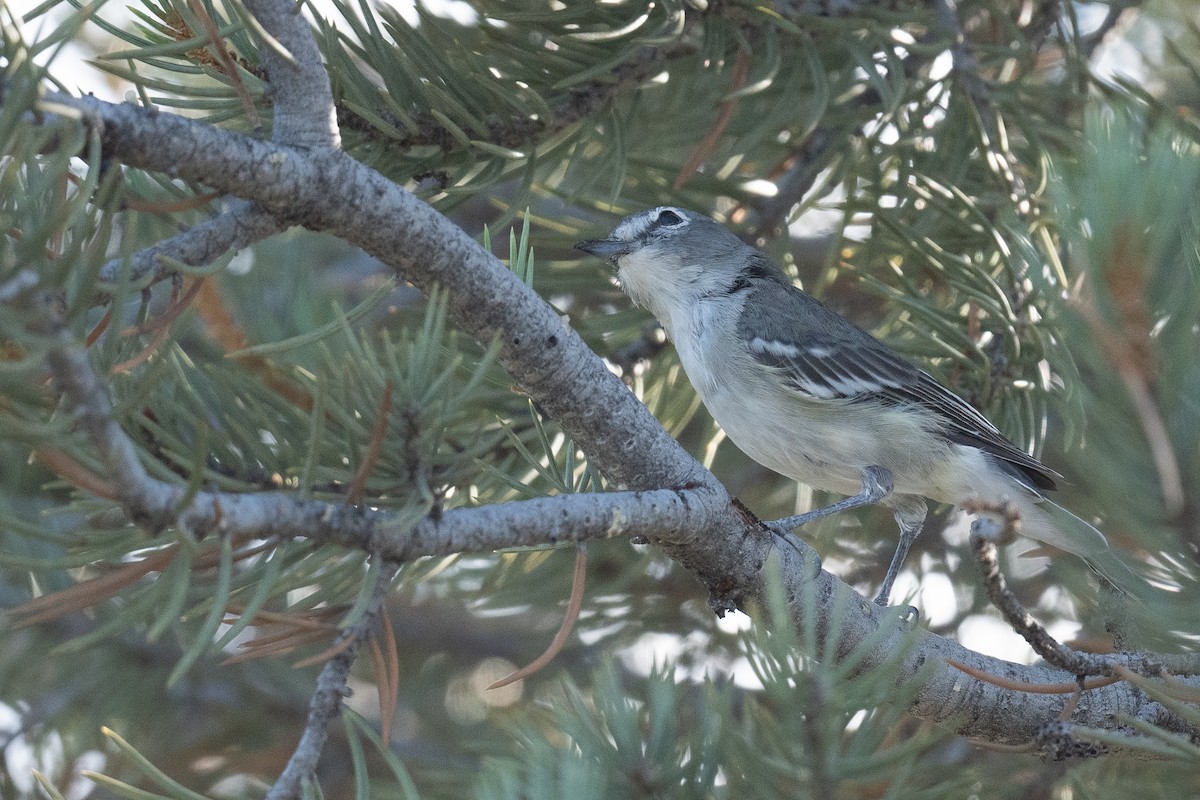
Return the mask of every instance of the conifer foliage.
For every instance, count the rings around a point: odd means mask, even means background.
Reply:
[[[1195,608],[1200,600],[1200,30],[1185,10],[1145,12],[1134,2],[955,0],[471,0],[404,6],[360,0],[53,0],[0,7],[0,741],[2,798],[717,798],[1189,796],[1200,792]],[[1056,501],[1099,526],[1146,591],[1124,597],[1069,555],[1032,549],[1005,508],[987,509],[970,534],[958,511],[935,512],[886,610],[868,603],[894,545],[894,526],[878,510],[832,516],[785,542],[758,524],[814,499],[723,443],[660,331],[572,243],[603,234],[623,215],[660,204],[702,210],[778,260],[795,280],[926,368],[1065,477]]]

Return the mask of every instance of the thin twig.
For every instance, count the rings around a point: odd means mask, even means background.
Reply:
[[[266,42],[259,47],[260,59],[267,68],[273,112],[272,139],[276,143],[309,147],[339,148],[340,142],[330,85],[311,26],[294,3],[284,0],[251,0],[246,5],[271,38],[284,45],[292,58],[285,58]],[[191,266],[207,265],[232,248],[238,251],[287,227],[256,203],[237,200],[224,212],[131,256],[129,280],[136,282],[150,273],[154,283],[175,273],[163,260],[164,256]],[[205,28],[230,79],[234,81],[256,128],[262,125],[232,63],[208,17],[196,2],[191,4]],[[114,285],[121,274],[123,259],[111,259],[100,271],[101,282]],[[104,288],[97,294],[97,302],[108,301],[110,289]]]
[[[1124,12],[1141,5],[1140,0],[1110,0],[1108,10],[1104,19],[1096,30],[1081,38],[1079,46],[1079,52],[1085,60],[1090,61],[1096,50],[1104,41],[1108,35],[1116,26]]]
[[[980,73],[980,66],[969,43],[954,0],[931,0],[939,26],[951,40],[950,49],[953,69],[979,119],[981,126],[981,148],[992,171],[1006,183],[1011,199],[1023,214],[1033,210],[1028,198],[1029,193],[1021,173],[1021,165],[1008,146],[1002,120],[992,101],[990,87]]]
[[[1163,674],[1164,666],[1160,660],[1135,653],[1124,653],[1112,655],[1084,653],[1061,644],[1028,612],[1013,592],[1008,589],[1006,581],[999,567],[997,541],[1011,541],[1019,530],[1019,516],[1011,503],[991,508],[976,503],[971,509],[972,513],[990,511],[1003,516],[1004,524],[1001,529],[989,516],[980,516],[972,523],[970,539],[988,597],[1014,631],[1021,635],[1041,657],[1051,665],[1077,676],[1099,675],[1112,676],[1114,665],[1121,664],[1141,674],[1155,676]]]
[[[166,259],[177,261],[190,266],[200,266],[212,262],[230,249],[240,250],[282,230],[285,226],[255,203],[239,200],[230,203],[227,210],[184,231],[136,253],[129,257],[128,281],[135,284],[149,275],[151,284],[177,274]],[[112,286],[119,281],[125,259],[117,258],[109,261],[101,268],[99,278],[105,286],[97,291],[95,303],[107,302],[111,297]]]
[[[347,679],[360,647],[374,632],[398,565],[389,562],[383,565],[362,618],[352,626],[343,630],[338,643],[344,648],[327,661],[318,678],[316,688],[310,702],[308,716],[302,737],[279,778],[267,793],[266,800],[295,800],[300,797],[304,781],[313,776],[328,735],[328,725],[340,715],[343,697],[348,694]]]
[[[1007,585],[999,566],[997,540],[1011,541],[1018,532],[1019,517],[1014,506],[1007,504],[996,510],[1003,515],[1004,525],[1001,530],[989,516],[979,516],[972,524],[970,541],[975,551],[977,564],[989,598],[1013,630],[1026,639],[1033,649],[1049,663],[1074,675],[1111,675],[1111,664],[1104,656],[1080,653],[1059,643],[1028,612]]]

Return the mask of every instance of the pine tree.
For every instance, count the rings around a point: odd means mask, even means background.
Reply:
[[[1194,707],[1200,479],[1200,224],[1199,30],[1115,0],[1093,21],[1094,4],[978,2],[507,2],[480,0],[444,8],[270,0],[139,0],[128,10],[70,1],[0,11],[0,593],[0,693],[6,757],[0,796],[171,798],[1050,797],[1196,794],[1200,719]],[[1009,541],[1017,521],[992,508],[971,536],[959,511],[936,511],[887,610],[867,602],[895,544],[895,526],[881,508],[827,518],[787,545],[758,523],[825,500],[757,466],[725,441],[700,404],[663,334],[573,242],[606,233],[622,215],[663,204],[707,212],[780,262],[798,283],[918,362],[1066,477],[1056,500],[1097,524],[1147,588],[1138,599],[1114,593],[1082,560]],[[1166,30],[1166,62],[1145,65],[1153,82],[1113,78],[1095,65],[1116,34],[1133,44]],[[86,94],[107,81],[130,89],[122,104]],[[66,60],[80,46],[95,54],[85,69]],[[988,641],[999,630],[1037,651]],[[526,664],[519,682],[487,688]]]

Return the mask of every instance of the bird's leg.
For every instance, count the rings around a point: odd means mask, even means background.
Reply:
[[[927,504],[922,498],[909,496],[903,498],[904,502],[897,505],[894,515],[899,528],[900,536],[898,544],[878,594],[874,601],[877,605],[887,607],[892,586],[911,546],[921,531],[927,514]]]
[[[782,518],[767,524],[777,529],[789,533],[796,528],[813,521],[838,512],[876,503],[892,493],[893,481],[890,471],[880,466],[868,466],[862,469],[862,490],[857,494],[827,506],[798,515]]]
[[[780,536],[791,543],[792,530],[807,523],[841,511],[876,503],[891,495],[893,488],[893,480],[890,472],[881,466],[869,466],[862,469],[862,490],[857,494],[827,506],[802,514],[784,518],[768,523]],[[906,499],[894,514],[900,530],[900,539],[878,595],[874,602],[881,606],[887,606],[892,586],[912,544],[923,526],[927,509],[925,502],[919,498]]]
[[[824,507],[799,515],[792,516],[766,523],[774,532],[786,541],[799,553],[803,555],[803,551],[795,541],[794,529],[814,520],[845,510],[875,503],[892,493],[893,481],[889,471],[880,466],[868,466],[863,469],[862,474],[863,487],[860,493]],[[821,563],[818,558],[816,567],[818,575],[821,569]]]

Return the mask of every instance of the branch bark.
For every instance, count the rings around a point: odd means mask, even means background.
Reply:
[[[192,266],[198,266],[210,263],[232,248],[240,250],[280,231],[281,227],[272,215],[250,202],[236,199],[229,204],[228,209],[178,234],[130,255],[129,280],[135,282],[151,274],[150,282],[157,282],[171,276],[175,271],[162,257],[168,258]],[[109,261],[101,268],[99,276],[102,284],[114,285],[120,277],[125,258],[117,258]],[[97,302],[107,302],[111,296],[108,290],[102,289],[97,294]]]
[[[709,487],[563,495],[478,507],[459,507],[427,516],[414,523],[401,523],[396,516],[364,506],[300,498],[285,492],[240,493],[199,491],[186,503],[187,488],[153,478],[142,465],[134,443],[115,420],[106,387],[92,368],[85,349],[73,341],[67,329],[53,319],[54,312],[38,303],[34,286],[24,271],[0,289],[0,296],[15,295],[9,303],[31,305],[41,311],[46,324],[42,332],[57,340],[45,356],[53,382],[109,474],[122,476],[112,483],[119,503],[133,522],[154,531],[175,523],[199,538],[209,535],[231,536],[238,539],[306,539],[358,549],[401,564],[423,557],[614,537],[686,537],[691,530],[709,530],[727,522],[728,496]]]
[[[337,149],[341,143],[330,80],[310,25],[301,13],[302,5],[274,0],[245,0],[246,7],[260,24],[266,36],[260,36],[259,54],[268,77],[270,96],[273,102],[272,139],[277,142],[305,148]]]

